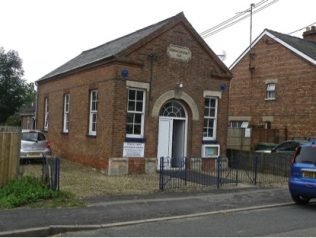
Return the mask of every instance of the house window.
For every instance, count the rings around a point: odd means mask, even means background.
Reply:
[[[267,129],[271,129],[272,127],[272,122],[268,121],[264,122],[264,128]]]
[[[139,138],[143,137],[144,126],[144,122],[145,100],[145,94],[143,90],[132,89],[128,89],[128,98],[127,113],[126,132],[126,136],[128,137]]]
[[[63,131],[64,133],[68,133],[69,131],[69,110],[70,96],[69,94],[65,94],[64,97],[64,105],[63,122]]]
[[[276,87],[275,83],[270,83],[266,85],[266,99],[271,100],[272,100],[276,99],[276,95],[275,88],[276,88],[275,85]]]
[[[205,97],[204,116],[203,136],[203,139],[209,140],[212,139],[216,139],[217,116],[218,99],[214,97],[207,97],[206,99]]]
[[[45,97],[44,102],[44,131],[48,131],[48,118],[49,114],[48,101],[48,97]]]
[[[230,128],[248,128],[249,124],[249,122],[247,121],[230,121]]]
[[[98,96],[98,92],[97,90],[93,90],[91,91],[90,92],[90,104],[89,121],[89,135],[96,136],[97,117],[97,112]]]

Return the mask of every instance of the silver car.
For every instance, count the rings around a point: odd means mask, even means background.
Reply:
[[[38,130],[22,130],[21,145],[20,154],[20,158],[23,159],[41,158],[47,155],[51,155],[52,153],[49,142],[47,140],[45,134]]]

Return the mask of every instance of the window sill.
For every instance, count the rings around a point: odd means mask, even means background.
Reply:
[[[219,144],[217,140],[213,139],[203,139],[202,142],[203,146],[205,143],[205,145],[210,144]]]
[[[96,138],[96,135],[93,135],[87,134],[86,137],[89,138],[93,139]]]
[[[141,143],[145,143],[146,141],[146,139],[144,138],[138,138],[126,137],[125,140],[125,142],[130,142]]]
[[[265,98],[265,101],[276,101],[276,98]]]

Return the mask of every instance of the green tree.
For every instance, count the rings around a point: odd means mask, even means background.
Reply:
[[[24,72],[22,66],[22,61],[16,51],[12,50],[5,52],[4,48],[0,46],[0,124],[3,124],[7,119],[9,117],[15,114],[23,104],[29,103],[35,100],[35,96],[36,94],[33,83],[27,83],[23,78]]]

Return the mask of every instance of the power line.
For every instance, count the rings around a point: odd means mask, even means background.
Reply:
[[[288,35],[291,35],[302,30],[306,29],[308,27],[312,26],[316,24],[316,22],[314,22],[306,26],[292,32],[288,33]]]
[[[234,25],[239,22],[249,17],[250,15],[249,11],[250,9],[250,8],[245,11],[244,12],[249,15],[247,15],[240,18],[228,24],[223,26],[223,27],[216,29],[215,29],[207,34],[202,35],[203,38],[206,38],[215,34],[229,27]],[[280,0],[273,0],[273,1],[265,5],[258,9],[253,11],[253,14],[257,13],[261,11],[275,3]]]
[[[204,38],[206,38],[215,34],[229,27],[234,25],[239,22],[249,17],[250,17],[250,12],[251,8],[249,8],[239,13],[235,16],[230,18],[215,26],[199,34]],[[254,8],[256,8],[260,7],[260,8],[253,11],[252,14],[255,14],[261,11],[275,3],[280,0],[273,0],[272,2],[268,3],[267,4],[268,0],[263,0],[256,4],[255,4]]]

